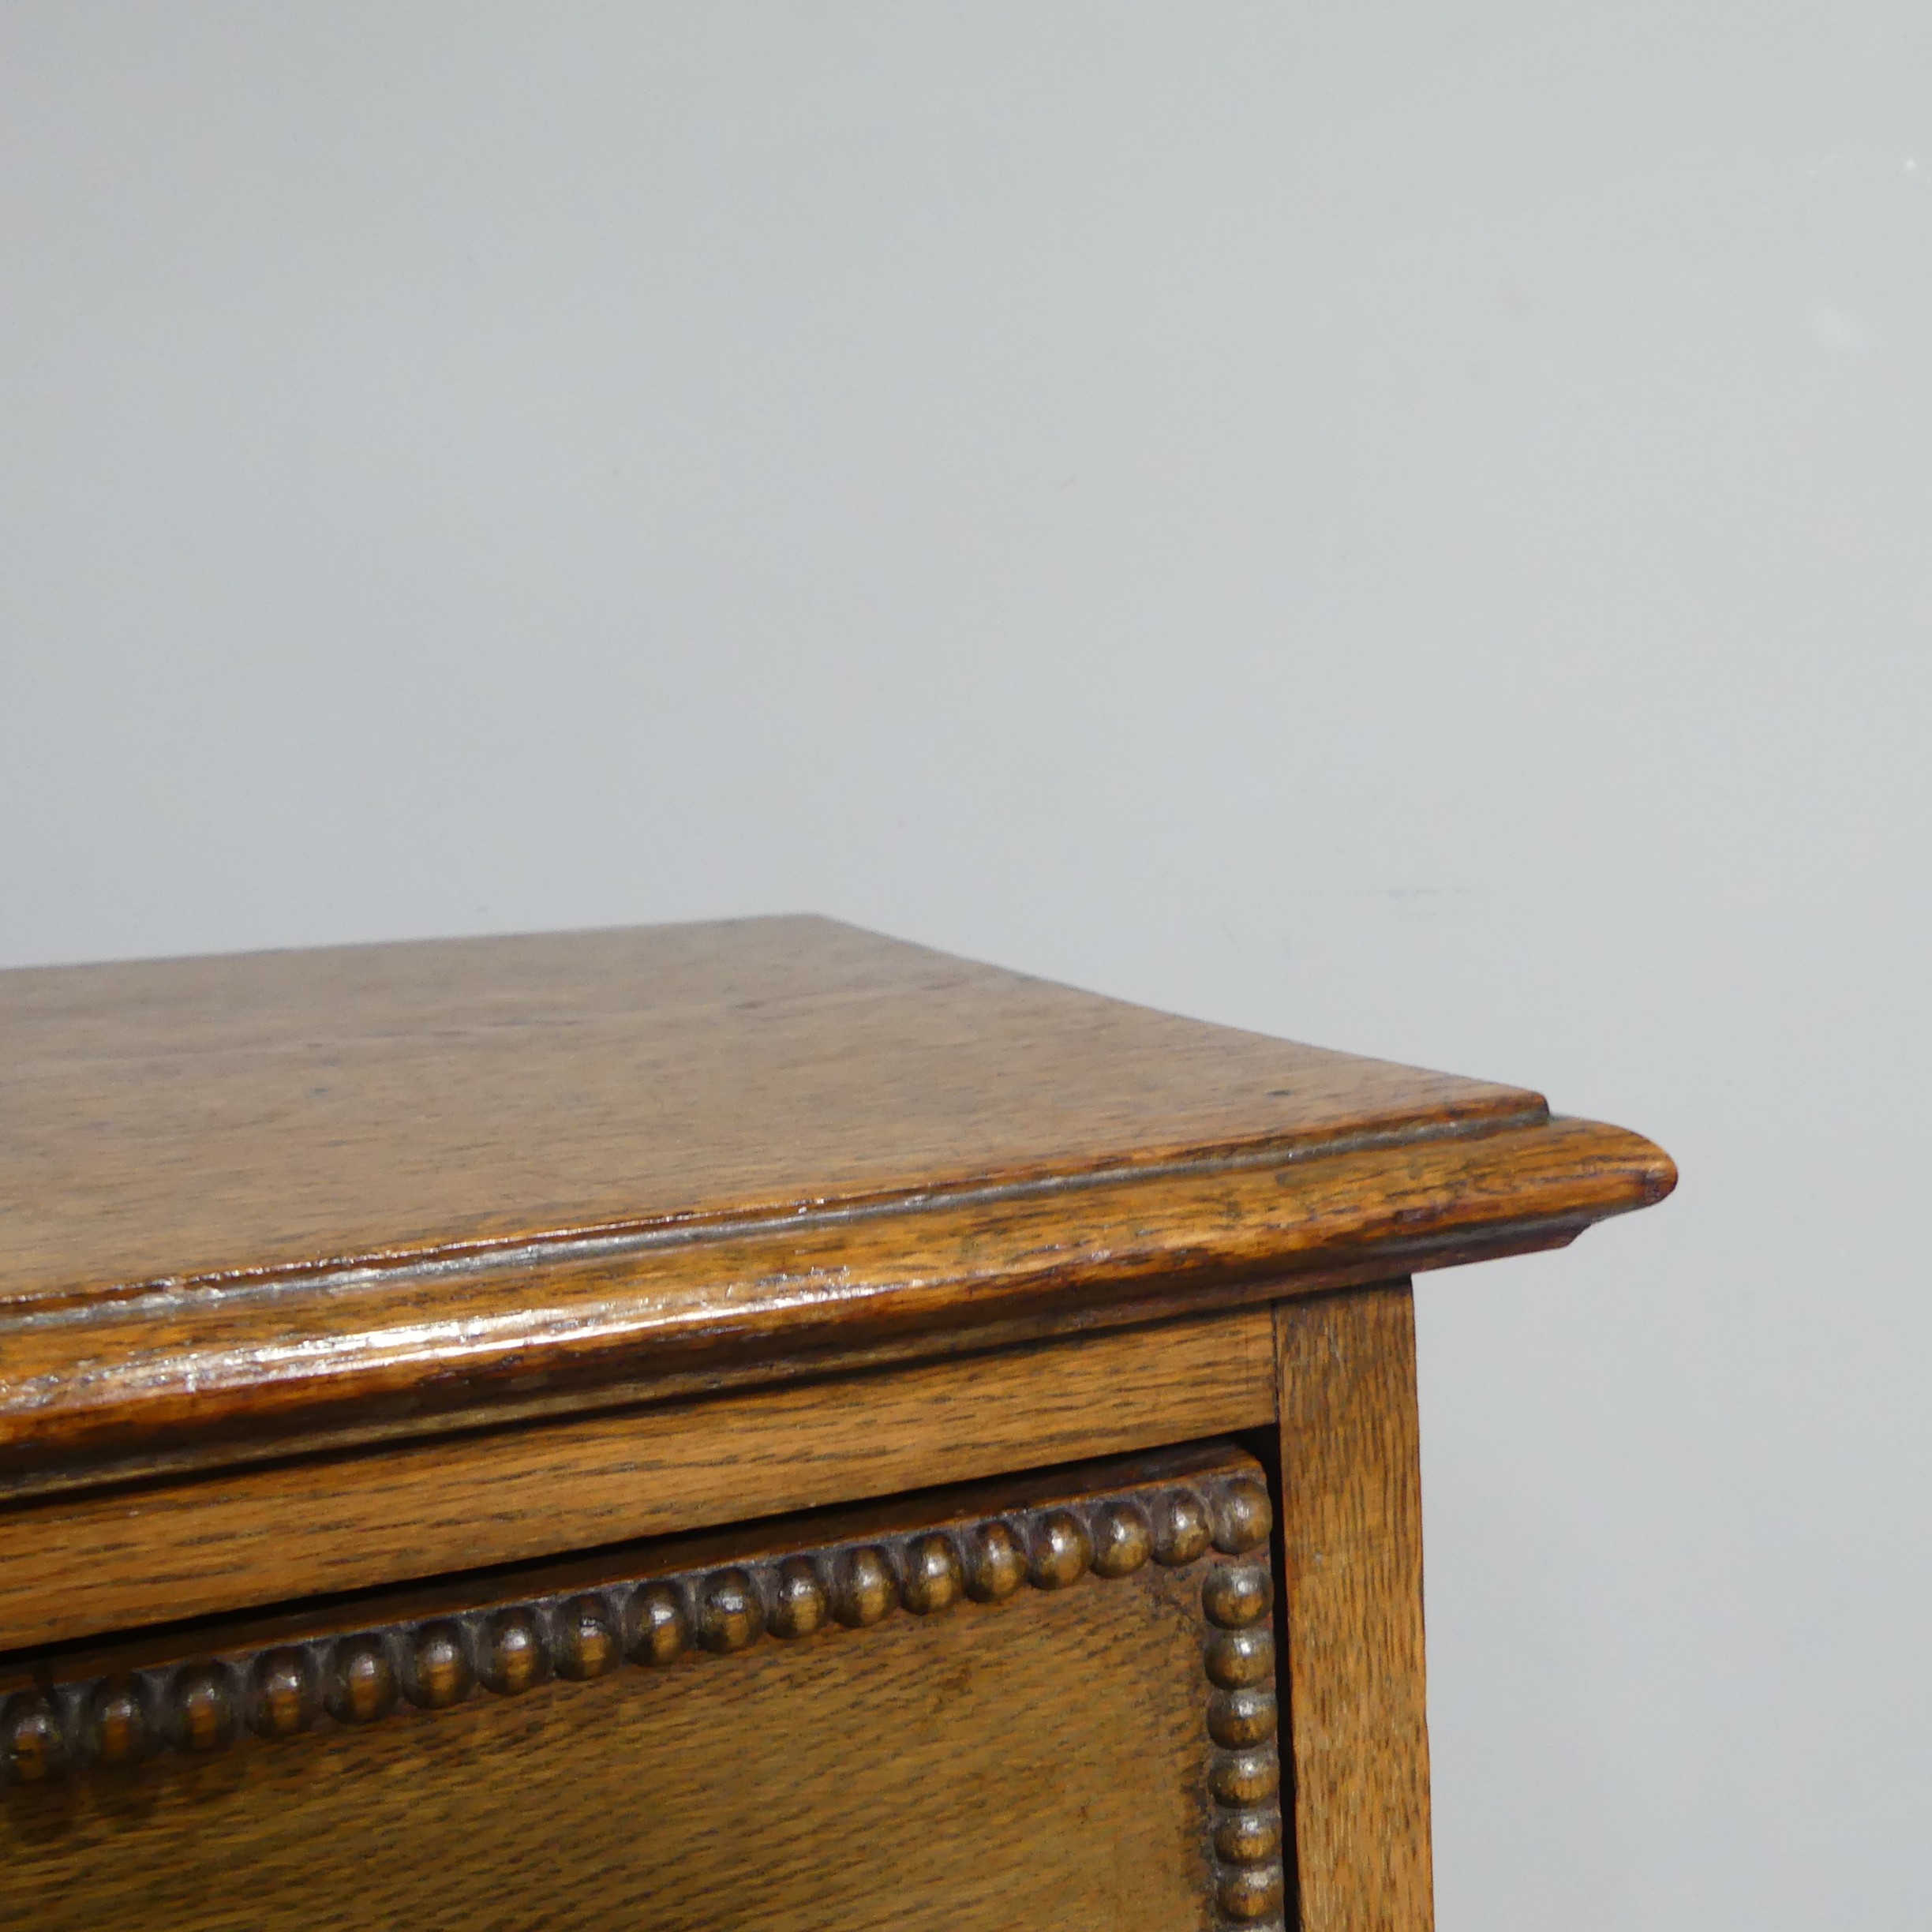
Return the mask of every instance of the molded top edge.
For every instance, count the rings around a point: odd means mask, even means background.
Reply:
[[[1107,1174],[1546,1118],[1541,1095],[1187,1020],[810,918],[19,970],[0,976],[0,1309],[440,1260],[1081,1181]]]

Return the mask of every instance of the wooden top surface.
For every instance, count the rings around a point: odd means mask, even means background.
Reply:
[[[726,1216],[752,1216],[942,1189],[1005,1186],[1469,1118],[1542,1118],[1540,1096],[1186,1021],[809,917],[13,972],[0,977],[0,1304],[180,1281]]]
[[[752,1327],[840,1302],[842,1274],[938,1239],[1024,1215],[1036,1254],[1067,1185],[1168,1187],[1237,1166],[1415,1147],[1461,1136],[1552,1131],[1541,1096],[1178,1019],[807,917],[0,972],[0,1451],[50,1455],[80,1410],[134,1402],[157,1428],[170,1390],[179,1430],[210,1423],[227,1384],[242,1413],[329,1387],[337,1421],[374,1393],[342,1380],[381,1331],[390,1402],[432,1384],[457,1408],[503,1322],[496,1372],[551,1387],[528,1351],[568,1335],[577,1380],[646,1368],[651,1348],[612,1284],[648,1266],[653,1323],[782,1353],[800,1337],[751,1342]],[[1624,1193],[1582,1219],[1658,1192],[1661,1155],[1623,1136]],[[762,1239],[763,1259],[724,1283],[724,1248]],[[770,1245],[816,1242],[809,1282]],[[532,1287],[570,1276],[579,1287],[567,1310]],[[865,1291],[874,1328],[888,1316],[889,1278]]]

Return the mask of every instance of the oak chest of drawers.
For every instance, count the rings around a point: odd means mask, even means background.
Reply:
[[[1633,1133],[1551,1114],[1540,1096],[1178,1020],[809,919],[10,972],[0,980],[0,1923],[24,1926],[922,1929],[1420,1930],[1431,1914],[1411,1272],[1553,1245],[1669,1191],[1668,1159]]]

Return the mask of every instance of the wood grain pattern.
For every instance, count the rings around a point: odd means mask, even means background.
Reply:
[[[1272,1424],[1275,1402],[1274,1336],[1270,1311],[1263,1307],[902,1369],[297,1462],[0,1508],[0,1651],[134,1627],[697,1528]]]
[[[459,1928],[532,1926],[833,1928],[1065,1928],[1067,1932],[1182,1932],[1281,1923],[1282,1869],[1265,1488],[1252,1461],[1223,1444],[915,1500],[859,1515],[631,1553],[628,1574],[552,1567],[443,1603],[417,1594],[402,1622],[277,1623],[212,1634],[199,1653],[127,1646],[0,1678],[0,1755],[9,1854],[0,1864],[0,1915],[36,1926],[307,1928],[375,1923]],[[787,1579],[815,1594],[819,1615],[784,1628]],[[1072,1543],[1088,1556],[1071,1571],[1039,1553]],[[1017,1566],[986,1564],[1002,1538],[1029,1556]],[[876,1605],[864,1601],[864,1575],[884,1579]]]
[[[1283,1567],[1294,1791],[1294,1837],[1301,1932],[1430,1932],[1433,1915],[1423,1616],[1421,1525],[1413,1304],[1406,1282],[1281,1304],[1276,1310],[1280,1369]]]
[[[1221,1445],[932,1496],[922,1485],[1279,1422],[1300,1932],[1428,1932],[1431,1915],[1413,1323],[1403,1273],[1546,1245],[1670,1191],[1672,1163],[1635,1134],[1550,1114],[1540,1095],[1199,1025],[811,920],[775,921],[0,975],[0,1920],[48,1926],[536,1925],[1224,1928],[1285,1923],[1268,1500],[1249,1460]]]
[[[1018,1184],[1458,1118],[1540,1118],[1538,1096],[1186,1021],[813,919],[783,919],[0,972],[6,1105],[0,1110],[0,1279],[9,1301],[90,1301],[144,1282],[218,1282],[324,1264],[448,1255],[477,1244],[641,1230]]]
[[[824,1367],[829,1353],[920,1345],[1024,1320],[1145,1319],[1144,1298],[1275,1275],[1429,1265],[1569,1238],[1591,1221],[1668,1192],[1669,1162],[1636,1136],[1549,1117],[1540,1096],[1183,1021],[811,920],[782,921],[0,974],[0,1478],[17,1487],[234,1459],[720,1386],[728,1378]]]

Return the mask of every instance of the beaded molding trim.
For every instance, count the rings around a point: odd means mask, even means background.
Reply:
[[[968,1522],[530,1601],[18,1692],[0,1709],[0,1777],[28,1785],[96,1768],[126,1769],[159,1753],[209,1754],[228,1748],[245,1728],[266,1739],[288,1739],[318,1727],[366,1725],[410,1710],[443,1710],[483,1691],[512,1697],[552,1678],[587,1681],[631,1664],[659,1668],[697,1651],[730,1655],[768,1638],[801,1640],[836,1622],[853,1630],[873,1627],[900,1609],[921,1617],[945,1612],[962,1597],[995,1604],[1021,1589],[1061,1590],[1085,1575],[1119,1579],[1152,1562],[1177,1569],[1211,1558],[1201,1576],[1209,1839],[1215,1903],[1222,1926],[1279,1932],[1285,1894],[1270,1570],[1264,1551],[1273,1522],[1266,1488],[1252,1477],[1202,1475]]]

